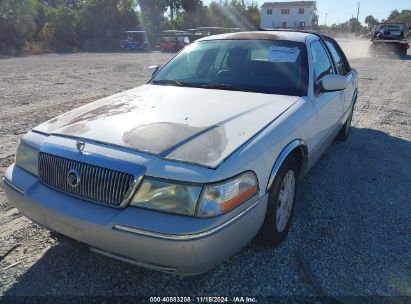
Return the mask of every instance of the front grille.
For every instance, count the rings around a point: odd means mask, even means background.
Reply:
[[[39,175],[42,182],[51,187],[66,193],[91,201],[115,207],[120,207],[124,201],[128,198],[132,190],[134,183],[134,176],[130,174],[88,164],[41,152],[39,154]],[[79,180],[76,186],[70,185],[69,171],[74,171],[79,174]],[[76,182],[77,178],[71,179],[72,184]]]

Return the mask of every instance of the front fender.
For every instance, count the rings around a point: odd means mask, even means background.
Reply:
[[[282,151],[277,158],[271,171],[267,186],[266,191],[269,191],[278,172],[281,166],[287,157],[296,149],[300,149],[302,157],[302,160],[300,172],[300,177],[302,176],[305,171],[305,169],[307,165],[307,160],[308,150],[306,142],[302,139],[296,139],[289,143]]]

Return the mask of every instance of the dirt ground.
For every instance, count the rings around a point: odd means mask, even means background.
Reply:
[[[289,236],[283,244],[276,248],[262,248],[252,244],[212,271],[195,277],[178,277],[148,270],[93,254],[80,247],[55,240],[48,231],[32,223],[19,213],[7,200],[0,185],[0,296],[27,295],[140,295],[144,296],[175,295],[254,295],[277,296],[306,295],[339,297],[350,296],[411,296],[411,194],[411,55],[403,60],[388,57],[368,58],[364,49],[368,42],[344,39],[340,42],[350,58],[350,62],[360,73],[359,98],[355,108],[352,133],[346,142],[333,144],[304,179],[301,186],[300,200]],[[154,64],[164,64],[172,54],[80,53],[65,55],[45,55],[0,59],[0,176],[14,160],[15,150],[22,135],[33,127],[59,114],[99,98],[142,84],[149,77],[144,68]]]

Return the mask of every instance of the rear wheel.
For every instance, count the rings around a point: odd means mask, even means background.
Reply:
[[[285,238],[288,233],[291,224],[297,195],[298,181],[298,169],[299,167],[297,159],[293,156],[291,156],[286,159],[275,177],[273,184],[269,192],[266,215],[261,229],[257,237],[257,241],[262,244],[272,246],[280,244]]]
[[[406,57],[407,55],[407,53],[408,49],[404,47],[400,47],[398,50],[398,55],[401,57]]]
[[[352,119],[353,113],[353,107],[351,111],[351,112],[343,126],[338,134],[336,139],[339,141],[344,141],[348,138],[351,128]]]

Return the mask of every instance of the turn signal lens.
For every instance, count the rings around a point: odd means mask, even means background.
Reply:
[[[197,215],[201,217],[210,217],[219,215],[231,210],[245,201],[258,192],[258,183],[255,174],[251,172],[247,172],[232,179],[218,184],[206,185],[200,200]]]

